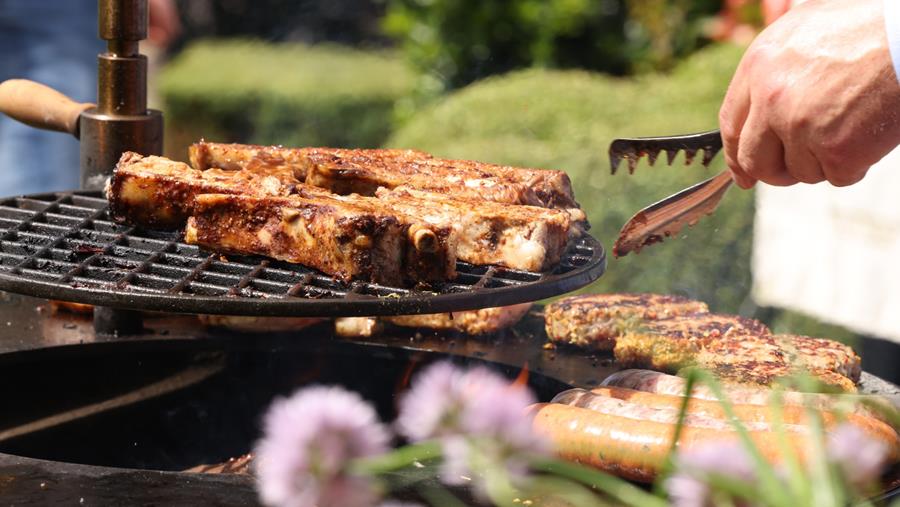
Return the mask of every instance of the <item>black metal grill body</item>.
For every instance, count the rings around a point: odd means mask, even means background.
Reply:
[[[149,231],[112,222],[108,214],[106,199],[98,192],[62,192],[10,198],[0,201],[0,289],[32,296],[126,309],[189,313],[274,316],[346,316],[433,313],[492,307],[537,300],[572,291],[593,282],[605,271],[606,253],[595,239],[587,235],[573,242],[554,271],[538,273],[458,262],[458,279],[426,288],[403,289],[358,281],[346,284],[306,267],[259,257],[225,256],[183,243],[180,232]]]

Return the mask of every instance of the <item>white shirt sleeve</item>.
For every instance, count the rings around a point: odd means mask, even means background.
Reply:
[[[884,0],[884,13],[885,23],[889,47],[895,71],[895,75],[900,82],[900,0]]]

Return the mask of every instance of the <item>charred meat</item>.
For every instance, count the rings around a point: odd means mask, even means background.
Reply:
[[[377,214],[348,205],[340,206],[297,197],[257,197],[245,195],[203,194],[195,197],[194,212],[188,221],[185,233],[185,241],[218,251],[263,255],[312,267],[344,281],[355,279],[400,286],[405,278],[401,268],[405,234],[402,226],[394,216]]]
[[[651,294],[591,294],[565,298],[548,305],[545,310],[546,331],[550,341],[599,350],[611,350],[615,345],[615,339],[630,323],[651,321],[686,315],[708,313],[708,306],[704,303],[678,296]]]

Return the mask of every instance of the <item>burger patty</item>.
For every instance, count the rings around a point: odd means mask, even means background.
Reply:
[[[831,340],[794,335],[774,335],[762,322],[742,317],[709,313],[705,304],[685,298],[652,294],[602,294],[567,298],[547,306],[545,310],[546,329],[549,340],[595,350],[612,349],[618,363],[627,368],[646,368],[675,374],[685,367],[699,367],[712,372],[723,382],[746,384],[768,385],[800,373],[808,373],[823,383],[845,391],[853,391],[860,375],[860,358],[850,347]]]
[[[551,341],[598,350],[609,350],[614,347],[616,338],[626,328],[636,323],[687,315],[708,313],[708,308],[705,303],[678,296],[651,294],[598,294],[584,295],[564,298],[545,307],[545,322],[547,335]]]
[[[769,331],[765,325],[755,320],[742,317],[707,313],[653,321],[646,321],[626,329],[616,340],[614,351],[615,357],[623,366],[631,368],[648,368],[661,371],[674,372],[686,366],[696,365],[698,354],[707,346],[716,342],[733,342],[743,336],[768,335]]]

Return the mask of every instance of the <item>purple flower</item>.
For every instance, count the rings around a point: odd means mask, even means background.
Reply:
[[[859,487],[870,485],[879,478],[887,462],[889,450],[886,444],[869,436],[862,430],[856,426],[846,423],[839,426],[829,434],[826,450],[828,456],[831,461],[840,467],[847,481],[852,485]]]
[[[460,484],[475,478],[472,463],[475,458],[484,463],[499,464],[508,472],[513,480],[523,477],[527,472],[529,458],[536,454],[545,454],[550,451],[547,442],[532,432],[531,421],[525,409],[536,401],[531,392],[524,387],[511,385],[505,378],[482,367],[464,371],[442,361],[429,367],[417,377],[412,389],[401,399],[397,425],[400,433],[415,441],[437,438],[441,439],[444,456],[442,479],[447,484]]]
[[[416,377],[412,387],[401,399],[399,405],[400,413],[396,423],[399,432],[411,440],[418,441],[459,433],[460,429],[460,418],[464,401],[460,394],[460,386],[464,375],[449,362],[440,362],[430,366]]]
[[[744,447],[734,440],[729,442],[709,442],[679,454],[676,459],[677,472],[667,479],[665,485],[672,505],[676,507],[705,507],[713,505],[713,492],[709,483],[709,478],[716,475],[746,482],[754,482],[756,477],[752,461]]]
[[[366,477],[351,474],[348,470],[350,460],[381,454],[388,450],[389,435],[386,429],[378,420],[374,409],[356,394],[339,387],[316,386],[302,389],[289,398],[279,398],[274,401],[264,419],[264,435],[255,448],[259,493],[264,504],[281,507],[367,507],[376,504],[379,495],[376,486]]]

